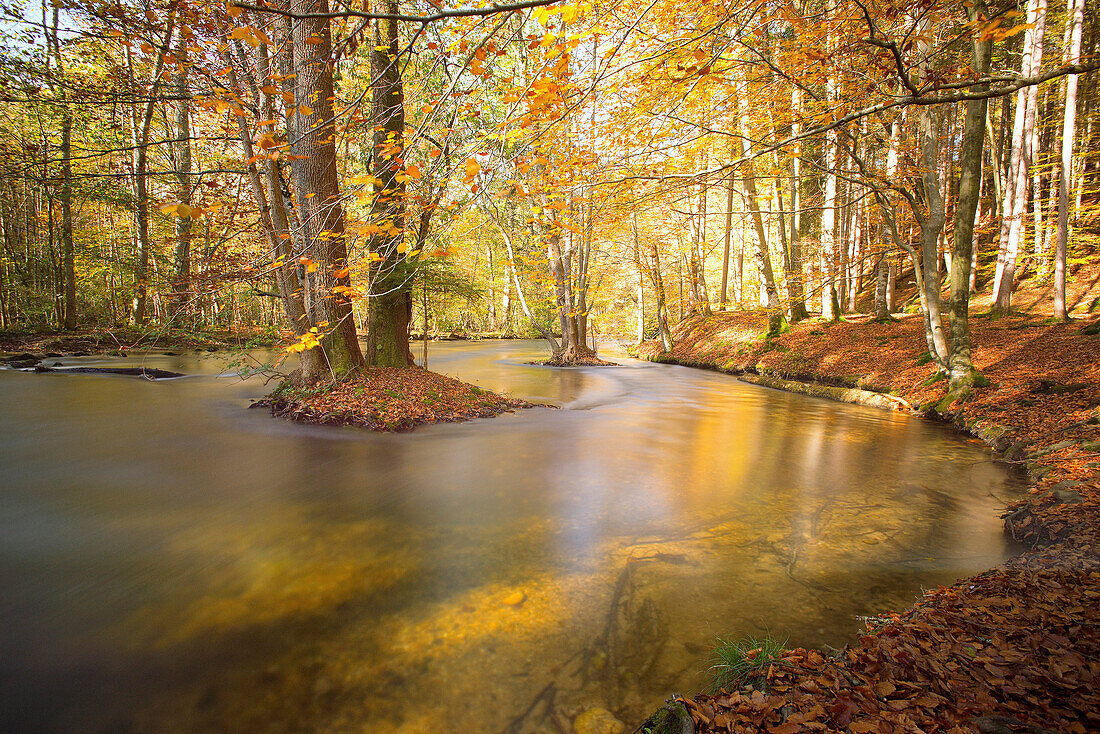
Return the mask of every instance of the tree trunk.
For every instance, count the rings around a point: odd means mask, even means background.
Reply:
[[[181,34],[177,42],[176,102],[177,172],[177,196],[179,203],[185,207],[176,218],[176,268],[174,290],[175,314],[183,319],[189,308],[190,295],[190,256],[192,233],[192,220],[189,209],[192,203],[191,183],[192,156],[190,126],[190,90],[187,74],[187,39]]]
[[[1061,161],[1059,170],[1058,217],[1054,265],[1054,317],[1065,320],[1069,318],[1066,302],[1066,264],[1069,229],[1069,187],[1074,168],[1073,148],[1076,135],[1077,75],[1069,75],[1066,80],[1066,89],[1062,137]],[[1084,0],[1070,0],[1069,14],[1070,38],[1066,54],[1066,63],[1076,63],[1080,56],[1083,20]]]
[[[741,114],[740,121],[742,156],[745,160],[742,164],[743,183],[752,218],[757,240],[756,258],[766,296],[766,305],[769,315],[769,335],[778,335],[783,325],[783,315],[780,306],[766,234],[759,208],[753,161],[750,157],[750,150],[748,142],[748,124],[745,116]]]
[[[1031,160],[1030,140],[1035,123],[1037,102],[1037,86],[1017,91],[1011,160],[1003,208],[997,267],[993,288],[995,298],[994,311],[1007,313],[1011,308],[1011,299],[1020,244],[1024,233],[1024,219],[1027,203],[1028,170]],[[1029,0],[1026,21],[1032,27],[1025,31],[1021,67],[1021,76],[1033,76],[1040,68],[1046,16],[1046,0]]]
[[[798,142],[792,154],[791,162],[792,174],[791,178],[790,231],[789,243],[791,264],[791,271],[788,282],[789,297],[791,301],[790,311],[792,323],[808,318],[808,313],[805,303],[805,289],[801,245],[801,142]],[[801,123],[798,121],[801,115],[801,92],[796,85],[792,91],[792,109],[795,121],[792,125],[792,135],[798,136],[801,132]]]
[[[411,313],[411,284],[413,268],[406,254],[409,248],[403,231],[405,226],[405,183],[397,177],[404,169],[404,100],[399,53],[397,20],[375,19],[371,52],[372,100],[371,117],[374,133],[372,153],[372,166],[375,179],[371,223],[384,229],[371,237],[370,251],[378,253],[382,258],[371,266],[366,360],[371,365],[389,367],[405,367],[415,363],[409,347],[408,330]],[[376,12],[398,14],[397,0],[382,0],[375,8]]]
[[[658,332],[660,342],[663,351],[667,352],[672,349],[673,343],[668,323],[668,318],[665,288],[660,265],[659,251],[655,239],[651,238],[648,254],[650,261],[648,270],[651,282],[654,288],[657,310]],[[636,250],[641,258],[641,244],[636,211],[632,211],[631,220],[631,226]]]
[[[727,183],[726,194],[726,204],[723,249],[722,273],[719,310],[728,310],[727,290],[732,226],[732,211],[734,195],[735,173],[731,168]]]
[[[971,356],[971,339],[968,318],[972,256],[974,248],[974,223],[981,192],[982,164],[986,129],[987,99],[969,100],[965,105],[965,118],[959,154],[960,176],[958,204],[956,208],[950,277],[951,296],[949,318],[951,343],[949,358],[950,379],[949,390],[956,394],[968,391],[973,386],[974,373]],[[972,44],[972,69],[979,78],[988,75],[991,63],[992,41],[989,37],[980,38],[976,36]],[[973,23],[985,16],[986,8],[984,0],[977,0],[968,10]],[[976,85],[975,92],[984,91],[988,85]]]
[[[835,258],[836,252],[836,221],[837,185],[836,166],[838,165],[837,136],[835,128],[826,132],[824,141],[825,149],[824,173],[825,177],[824,195],[820,226],[821,260],[821,272],[822,276],[821,293],[822,315],[826,320],[835,321],[840,317],[836,288]],[[830,64],[827,74],[825,97],[827,103],[832,103],[836,96],[836,83],[835,74]],[[832,38],[830,34],[826,40],[826,46],[832,48]]]
[[[292,168],[298,205],[300,241],[310,323],[320,336],[320,346],[302,354],[322,352],[323,360],[314,355],[302,361],[302,376],[305,381],[345,377],[365,365],[356,333],[346,289],[350,288],[344,220],[337,173],[332,101],[334,95],[331,62],[331,38],[328,18],[308,17],[297,21],[293,28],[295,79],[295,101],[300,131],[292,146],[294,161]],[[394,318],[402,329],[404,349],[396,355],[401,367],[407,365],[409,358],[407,327],[409,306],[406,289],[400,293],[400,316]],[[328,12],[328,0],[294,0],[291,6],[294,12],[302,14],[323,14]],[[383,123],[375,117],[376,125]]]
[[[145,324],[149,262],[151,244],[147,185],[147,151],[157,90],[162,76],[167,50],[171,44],[175,17],[173,11],[169,16],[164,40],[158,50],[149,84],[148,99],[139,116],[138,108],[134,105],[131,117],[132,173],[134,204],[136,253],[134,276],[134,293],[131,305],[131,323],[138,325]],[[126,50],[127,70],[133,80],[132,55],[128,44]]]
[[[888,308],[887,298],[888,284],[888,275],[889,267],[886,254],[884,252],[879,258],[876,265],[876,278],[875,299],[874,320],[886,321],[890,316]]]
[[[59,152],[61,160],[61,189],[60,194],[62,214],[61,238],[62,242],[61,273],[63,298],[62,311],[62,325],[65,330],[75,329],[77,325],[75,286],[75,260],[71,203],[72,199],[72,175],[71,152],[72,115],[68,102],[68,94],[63,82],[60,86],[50,81],[50,90],[59,95],[61,120],[61,138]],[[52,12],[52,22],[46,31],[49,50],[54,60],[55,76],[64,82],[64,63],[59,42],[59,9],[55,6]],[[0,312],[0,322],[6,323],[6,317]],[[0,310],[2,310],[2,297],[0,297]]]

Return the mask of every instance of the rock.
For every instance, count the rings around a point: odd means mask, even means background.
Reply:
[[[1082,444],[1081,448],[1087,451],[1096,452],[1100,452],[1100,441],[1096,441]]]
[[[184,374],[165,370],[143,367],[97,368],[88,367],[56,368],[39,365],[35,368],[35,372],[68,373],[95,374],[113,374],[143,377],[151,380],[172,378],[185,376]]]
[[[1083,496],[1079,493],[1073,490],[1067,489],[1056,489],[1051,492],[1057,504],[1079,504],[1084,502]]]
[[[509,595],[503,599],[503,604],[510,606],[517,607],[523,604],[526,599],[526,594],[521,590]]]
[[[1054,491],[1072,488],[1084,484],[1083,481],[1070,480],[1066,480],[1058,483],[1054,485],[1050,489]]]
[[[599,708],[591,708],[579,714],[572,724],[576,734],[622,734],[625,730],[625,725],[616,718],[609,711]]]
[[[39,363],[39,361],[36,357],[28,360],[13,360],[8,362],[9,366],[17,369],[21,369],[33,367]]]
[[[695,726],[683,703],[673,697],[664,706],[649,717],[639,729],[654,734],[695,734]]]
[[[32,360],[36,362],[40,360],[36,355],[29,353],[21,353],[18,354],[2,358],[5,362],[11,363],[19,361],[25,361]]]
[[[1040,457],[1071,446],[1075,444],[1075,440],[1065,440],[1060,442],[1042,447],[1032,454],[1033,457]]]

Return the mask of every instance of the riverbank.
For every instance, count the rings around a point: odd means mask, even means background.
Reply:
[[[367,368],[349,379],[306,386],[296,385],[288,381],[275,390],[270,397],[260,403],[270,407],[273,415],[301,422],[324,425],[350,425],[377,431],[406,431],[423,424],[460,421],[494,416],[535,405],[522,400],[501,396],[473,385],[418,367],[401,368]]]
[[[1100,729],[1100,522],[1100,339],[1084,321],[1062,324],[1025,314],[998,319],[973,318],[974,363],[991,384],[977,388],[965,402],[935,411],[946,384],[933,378],[919,314],[880,324],[862,316],[836,323],[803,322],[776,339],[766,340],[767,318],[763,312],[739,312],[685,320],[674,330],[675,348],[666,355],[652,342],[636,350],[641,358],[722,371],[768,385],[842,399],[879,395],[891,407],[941,417],[989,444],[1001,457],[1026,469],[1032,486],[1027,496],[1006,509],[1006,533],[1032,548],[999,568],[930,592],[907,612],[877,615],[856,646],[834,654],[803,650],[789,651],[762,668],[769,682],[767,692],[748,688],[684,701],[698,732],[768,731],[777,734],[826,729],[856,732],[977,731],[989,732],[1038,731],[1086,732]]]
[[[124,356],[131,351],[221,351],[235,348],[273,346],[281,340],[280,334],[258,330],[250,332],[210,331],[198,332],[181,330],[143,329],[125,327],[116,329],[88,328],[68,332],[46,331],[0,331],[0,352],[14,353],[25,359],[34,358],[40,359],[63,356],[114,355]]]

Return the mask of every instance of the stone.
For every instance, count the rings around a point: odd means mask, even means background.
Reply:
[[[694,724],[683,703],[674,696],[644,722],[640,730],[654,734],[696,734]]]
[[[625,725],[606,709],[598,708],[591,708],[578,715],[572,724],[576,734],[622,734],[625,730]]]
[[[1083,496],[1079,493],[1073,490],[1067,489],[1054,489],[1051,493],[1055,499],[1057,504],[1079,504],[1084,502]]]
[[[517,607],[523,604],[526,599],[526,594],[521,590],[509,595],[503,599],[503,604],[510,606]]]
[[[1068,447],[1077,443],[1073,440],[1065,440],[1060,442],[1042,447],[1032,454],[1033,457],[1041,457]]]

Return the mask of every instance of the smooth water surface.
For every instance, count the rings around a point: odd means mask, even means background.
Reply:
[[[262,380],[223,375],[224,358],[196,356],[66,360],[86,364],[145,364],[195,375],[157,382],[121,376],[0,373],[0,732],[304,732],[571,731],[570,719],[587,708],[605,707],[633,726],[672,691],[691,693],[703,686],[713,637],[770,632],[802,646],[844,645],[860,627],[857,616],[908,606],[922,590],[995,565],[1008,554],[997,512],[1021,485],[982,448],[937,425],[900,415],[770,391],[715,373],[624,360],[621,367],[562,370],[526,365],[545,353],[538,342],[433,344],[429,367],[490,389],[561,406],[389,435],[293,424],[245,407],[268,390]]]

